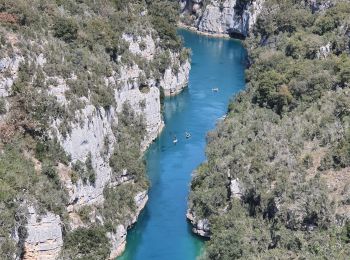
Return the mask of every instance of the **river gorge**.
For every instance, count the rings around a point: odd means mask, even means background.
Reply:
[[[350,0],[307,0],[287,1],[265,0],[32,0],[0,1],[0,260],[53,260],[112,259],[116,260],[269,259],[350,259]]]
[[[205,161],[205,148],[207,132],[214,128],[219,119],[225,115],[230,98],[243,89],[245,83],[244,74],[246,59],[246,52],[240,42],[232,39],[224,39],[207,37],[180,29],[179,34],[184,38],[185,46],[192,50],[192,69],[190,73],[189,87],[177,96],[166,98],[164,102],[163,113],[165,128],[157,140],[151,145],[146,154],[147,170],[151,184],[148,204],[140,216],[137,223],[128,234],[126,250],[122,256],[118,258],[122,260],[129,259],[194,259],[199,256],[203,245],[202,240],[191,232],[191,227],[186,218],[188,191],[192,173],[201,162]],[[186,138],[185,132],[191,133],[191,138]],[[176,135],[178,142],[174,145],[173,140]]]

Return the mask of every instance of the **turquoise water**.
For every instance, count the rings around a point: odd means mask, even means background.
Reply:
[[[189,88],[176,97],[165,99],[164,110],[164,119],[166,127],[158,139],[151,146],[146,154],[147,168],[152,187],[149,192],[149,201],[135,226],[128,234],[126,252],[118,259],[161,260],[181,260],[194,259],[199,255],[203,244],[202,240],[191,233],[191,228],[186,219],[187,199],[192,172],[201,162],[205,161],[205,142],[206,133],[215,127],[217,119],[226,113],[229,101],[232,96],[244,87],[244,73],[246,53],[240,42],[232,40],[208,38],[181,29],[179,33],[183,36],[186,47],[191,48],[193,53],[192,58],[192,69],[190,75]],[[185,131],[192,133],[190,139],[185,138]],[[173,141],[175,134],[179,142],[174,146]],[[212,88],[219,88],[219,92],[212,92]]]

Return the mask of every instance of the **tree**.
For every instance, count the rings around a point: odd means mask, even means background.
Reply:
[[[77,39],[78,31],[78,24],[72,18],[58,17],[55,22],[53,26],[54,34],[55,37],[59,38],[68,43],[73,41]]]

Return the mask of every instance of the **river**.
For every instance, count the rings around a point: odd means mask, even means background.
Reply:
[[[244,73],[246,57],[246,52],[240,42],[235,40],[211,38],[203,36],[184,30],[179,30],[179,34],[184,38],[185,46],[192,49],[192,68],[190,74],[189,87],[176,97],[166,98],[164,102],[164,110],[163,114],[166,127],[156,141],[151,145],[146,154],[147,170],[151,184],[148,204],[141,214],[137,223],[128,233],[126,251],[118,260],[187,260],[195,259],[200,253],[203,246],[203,241],[191,233],[191,228],[186,219],[187,199],[192,172],[205,158],[206,133],[215,127],[216,121],[226,113],[229,101],[232,96],[244,87]],[[178,140],[177,145],[172,144],[175,134]],[[191,138],[186,139],[185,132],[191,133]],[[213,92],[211,88],[219,88],[219,92]]]

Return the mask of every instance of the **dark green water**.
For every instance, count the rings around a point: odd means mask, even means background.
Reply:
[[[166,99],[164,107],[164,119],[166,126],[160,137],[151,146],[148,151],[146,157],[148,174],[151,182],[151,188],[149,192],[149,201],[135,226],[128,234],[126,252],[118,259],[161,260],[180,260],[195,259],[200,253],[203,245],[203,241],[191,233],[191,228],[186,219],[187,199],[192,172],[201,162],[205,161],[205,142],[206,133],[215,127],[217,119],[226,113],[229,101],[232,96],[244,87],[244,73],[246,53],[239,41],[209,38],[186,31],[180,29],[179,34],[183,36],[186,47],[191,48],[193,52],[189,88],[176,97]],[[184,138],[186,130],[193,136],[189,139]],[[175,134],[179,142],[175,146],[172,141]],[[212,92],[212,88],[219,88],[219,92]]]

